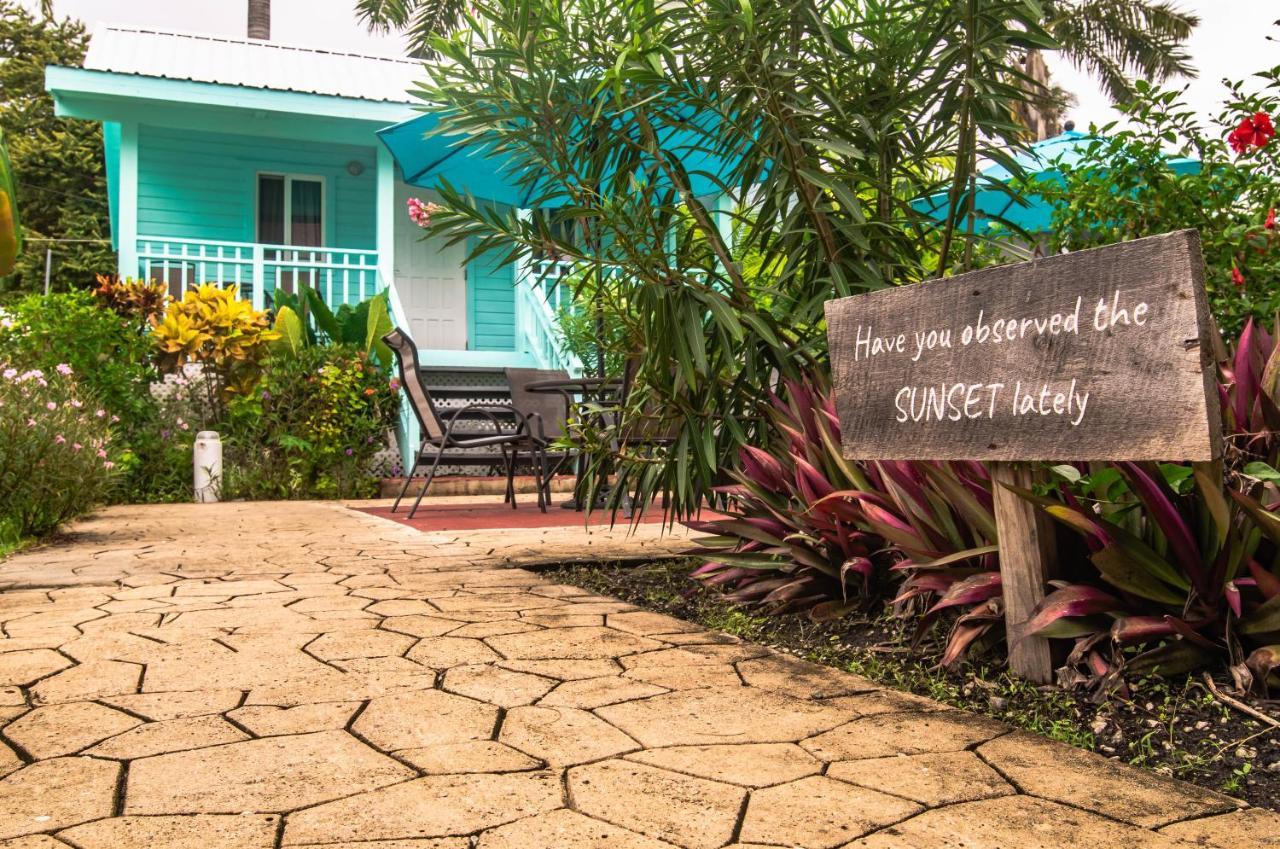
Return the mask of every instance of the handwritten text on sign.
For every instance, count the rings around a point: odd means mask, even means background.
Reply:
[[[1216,454],[1217,407],[1212,390],[1198,239],[1192,230],[1164,236],[828,302],[829,339],[846,456],[869,459],[1209,459]]]

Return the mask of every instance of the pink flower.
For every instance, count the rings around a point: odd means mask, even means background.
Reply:
[[[48,410],[53,411],[57,409],[57,404],[52,401],[48,401],[45,406]]]
[[[113,414],[110,418],[110,422],[113,423],[118,423],[119,421],[119,417]]]
[[[73,372],[72,368],[68,364],[64,363],[61,363],[56,366],[56,370],[61,374],[65,376],[70,376]]]
[[[101,409],[97,409],[95,412],[95,416],[98,418],[103,418],[106,414],[105,410]]]
[[[99,448],[96,453],[99,458],[107,458],[107,452],[103,449]]]
[[[423,203],[419,198],[410,198],[407,202],[409,216],[414,223],[423,228],[430,226],[432,214],[443,209],[438,205],[431,202]]]
[[[107,461],[103,463],[103,468],[109,470],[113,468],[115,464],[111,461]]]
[[[18,372],[15,368],[7,368],[3,373],[3,378],[11,380],[17,376]]]
[[[37,423],[35,419],[29,418],[27,421],[27,427],[32,428],[36,427]]]
[[[180,428],[185,431],[189,429],[189,427],[188,423],[184,422],[180,423]]]
[[[83,446],[79,443],[73,443],[72,447],[74,451],[79,452],[82,448]]]
[[[56,444],[64,444],[66,441],[65,437],[60,434],[56,435],[54,440]]]
[[[71,406],[76,409],[80,409],[83,405],[78,399],[72,399]]]

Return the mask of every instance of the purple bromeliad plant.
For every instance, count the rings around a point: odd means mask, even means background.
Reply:
[[[1280,349],[1271,335],[1250,322],[1219,371],[1226,455],[1217,467],[1128,462],[1060,465],[1037,491],[1020,491],[1059,523],[1062,572],[1029,623],[1028,632],[1063,640],[1062,681],[1106,687],[1146,673],[1175,674],[1226,662],[1243,688],[1280,687],[1280,498],[1278,462]],[[837,617],[859,606],[893,597],[895,610],[917,619],[918,636],[946,621],[951,625],[941,662],[950,665],[1003,640],[1002,599],[989,475],[982,464],[965,462],[856,462],[841,457],[839,424],[825,379],[813,378],[805,383],[787,383],[772,404],[774,443],[769,449],[744,447],[731,485],[721,488],[730,518],[695,525],[715,536],[703,541],[697,578],[723,589],[730,599],[775,612],[809,611],[817,618]]]

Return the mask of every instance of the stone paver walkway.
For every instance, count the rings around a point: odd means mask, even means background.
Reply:
[[[338,849],[694,849],[780,847],[1105,847],[1277,846],[1280,818],[1215,794],[1159,778],[843,674],[507,567],[536,560],[623,556],[677,550],[687,544],[646,525],[634,536],[582,528],[425,534],[332,504],[229,504],[110,509],[76,526],[68,540],[0,563],[0,847],[7,849],[266,849],[314,845]]]

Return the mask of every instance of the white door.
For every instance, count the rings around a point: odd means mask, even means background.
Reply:
[[[422,231],[407,215],[407,199],[418,196],[425,202],[431,198],[425,190],[398,184],[395,213],[394,271],[395,283],[408,323],[408,333],[421,349],[467,349],[467,300],[465,270],[466,248],[461,242],[447,247],[439,237],[424,240]]]

